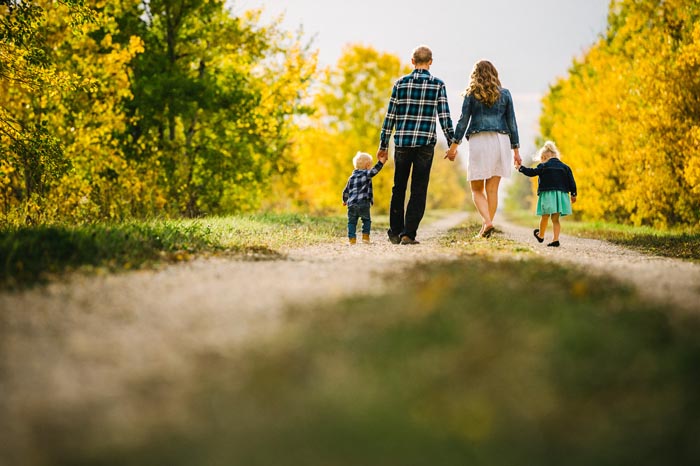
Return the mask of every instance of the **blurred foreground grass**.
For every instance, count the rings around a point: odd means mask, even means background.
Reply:
[[[344,233],[346,221],[339,217],[323,218],[289,214],[262,214],[258,215],[227,217],[214,217],[192,220],[157,220],[141,222],[103,223],[80,225],[61,225],[0,229],[0,286],[13,286],[30,284],[68,270],[90,267],[104,267],[111,271],[137,268],[163,261],[180,261],[189,259],[194,255],[221,253],[232,254],[253,259],[280,257],[280,248],[328,241]]]
[[[562,221],[562,233],[574,236],[593,238],[604,240],[649,254],[695,261],[700,261],[700,227],[679,229],[661,230],[646,226],[639,227],[603,222],[589,222],[575,221],[566,216]],[[516,223],[534,228],[538,227],[539,217],[535,216],[530,212],[509,210],[508,218]],[[549,227],[551,233],[551,223]]]
[[[681,316],[641,301],[632,291],[604,277],[598,278],[537,260],[520,261],[467,255],[458,262],[425,264],[392,276],[390,293],[290,311],[284,333],[270,341],[262,341],[245,353],[202,355],[190,379],[189,397],[177,403],[177,421],[163,422],[131,443],[115,441],[90,422],[92,411],[65,414],[63,428],[38,441],[54,465],[302,465],[306,466],[395,465],[596,465],[700,465],[700,323],[697,317]],[[172,411],[166,390],[161,394],[147,393],[149,416],[165,420]]]

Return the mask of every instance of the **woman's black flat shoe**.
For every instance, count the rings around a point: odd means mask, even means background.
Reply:
[[[559,241],[554,241],[552,242],[547,244],[548,247],[559,247],[560,245]]]
[[[533,232],[533,234],[539,243],[542,243],[544,240],[544,238],[540,238],[539,235],[538,236],[540,230],[539,229],[535,229]]]

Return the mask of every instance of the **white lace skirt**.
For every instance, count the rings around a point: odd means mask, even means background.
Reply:
[[[495,176],[509,178],[512,170],[513,162],[509,135],[496,132],[480,132],[472,134],[469,138],[468,143],[469,152],[467,166],[467,180],[485,180]]]

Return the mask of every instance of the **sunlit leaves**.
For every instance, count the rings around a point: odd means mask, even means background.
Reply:
[[[7,0],[0,2],[0,176],[0,221],[14,223],[64,221],[88,221],[149,216],[235,212],[256,209],[272,174],[292,167],[288,156],[295,115],[307,113],[306,93],[317,62],[298,37],[281,29],[279,23],[262,24],[259,10],[235,16],[221,0],[88,1],[76,0],[19,2]]]
[[[612,2],[607,33],[570,69],[568,77],[556,83],[545,100],[541,125],[543,135],[558,142],[566,162],[572,166],[578,181],[580,196],[576,208],[585,218],[615,220],[628,223],[664,226],[675,224],[697,224],[700,219],[700,140],[700,4],[691,0],[645,1],[620,0]]]

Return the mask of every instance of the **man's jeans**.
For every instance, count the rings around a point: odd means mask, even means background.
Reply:
[[[348,238],[356,238],[356,230],[359,217],[362,219],[362,233],[369,234],[371,228],[370,204],[368,201],[353,205],[348,205]]]
[[[390,236],[409,236],[412,240],[416,237],[418,226],[424,214],[429,180],[434,153],[434,146],[422,146],[418,147],[395,148],[395,167],[394,182],[390,207],[390,228],[388,232]],[[409,201],[404,214],[404,208],[409,174],[411,178],[411,192]]]

